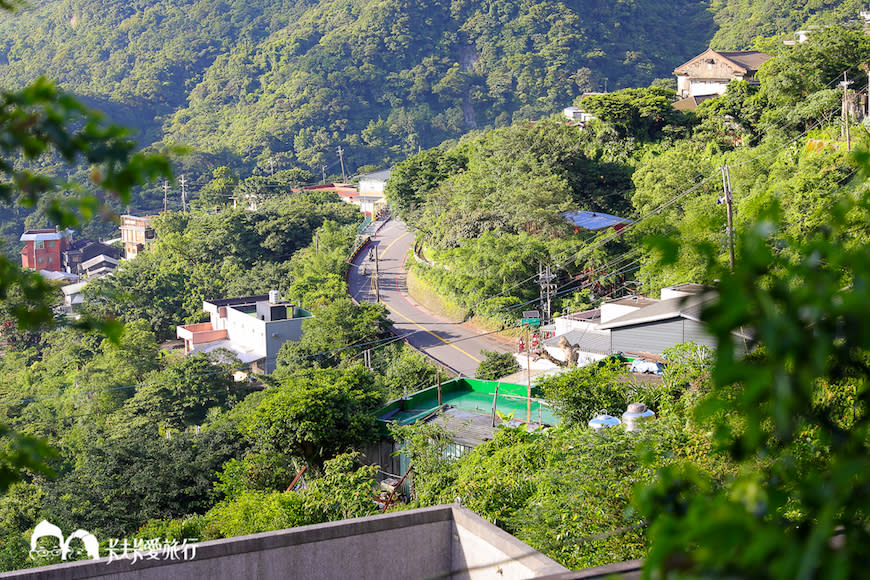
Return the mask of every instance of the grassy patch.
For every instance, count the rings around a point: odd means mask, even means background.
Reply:
[[[407,272],[407,286],[409,295],[420,304],[427,309],[449,320],[456,322],[460,322],[464,320],[467,314],[467,310],[445,297],[438,294],[432,286],[425,280],[417,276],[412,269]]]

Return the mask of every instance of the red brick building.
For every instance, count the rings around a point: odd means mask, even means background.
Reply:
[[[21,262],[24,269],[38,270],[59,271],[63,270],[61,255],[70,245],[72,232],[68,230],[60,231],[53,229],[38,229],[26,231],[19,240],[26,243],[21,252]]]

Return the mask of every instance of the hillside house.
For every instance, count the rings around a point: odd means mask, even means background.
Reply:
[[[26,244],[21,251],[21,264],[23,269],[40,270],[55,272],[63,272],[62,254],[72,243],[72,231],[68,230],[60,231],[56,229],[36,229],[25,231],[19,239]]]
[[[636,296],[629,296],[603,303],[601,308],[555,318],[555,336],[542,342],[548,353],[559,360],[566,360],[558,341],[563,337],[576,348],[580,366],[620,353],[629,358],[656,361],[666,348],[689,342],[715,349],[716,341],[704,328],[700,319],[701,310],[717,296],[699,284],[684,284],[662,289],[661,299]],[[748,333],[737,333],[732,336],[738,352],[748,352],[751,339]],[[539,360],[532,366],[542,370],[556,367],[551,362]],[[525,368],[526,356],[517,354],[517,361]]]
[[[682,99],[673,106],[680,110],[694,110],[702,101],[725,93],[728,83],[732,80],[743,80],[756,84],[755,76],[760,66],[773,56],[758,51],[720,52],[709,49],[674,70],[678,84],[677,92]]]
[[[318,191],[335,192],[345,203],[349,203],[359,207],[360,205],[358,189],[352,185],[340,183],[331,183],[327,184],[307,186],[302,188],[302,192],[313,192]]]
[[[87,239],[74,241],[61,255],[63,271],[82,277],[97,277],[110,272],[118,266],[121,250],[117,247]]]
[[[288,341],[298,341],[302,335],[302,321],[312,316],[308,311],[281,300],[277,290],[269,294],[207,301],[203,302],[203,309],[210,314],[210,322],[177,326],[177,337],[184,340],[185,353],[209,352],[219,348],[225,348],[236,354],[242,363],[250,364],[253,372],[268,374],[275,370],[277,354],[283,344]]]
[[[120,218],[120,230],[126,258],[131,259],[136,257],[138,253],[144,249],[154,241],[156,237],[155,232],[151,224],[153,216],[144,216],[122,215]]]
[[[386,209],[387,205],[385,194],[385,185],[391,174],[391,170],[384,170],[366,174],[361,176],[359,180],[359,205],[363,214],[375,220],[380,212]]]

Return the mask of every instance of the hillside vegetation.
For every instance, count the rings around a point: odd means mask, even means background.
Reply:
[[[414,264],[416,274],[469,314],[491,318],[495,324],[515,325],[524,306],[540,295],[536,277],[539,263],[551,265],[558,277],[557,312],[585,306],[599,298],[640,291],[655,294],[664,286],[686,282],[713,283],[710,263],[725,264],[729,256],[725,207],[717,202],[722,195],[721,166],[730,165],[736,230],[746,229],[772,211],[781,212],[786,237],[794,240],[824,225],[830,209],[840,199],[866,186],[850,181],[857,168],[840,135],[842,89],[831,88],[845,72],[849,78],[862,78],[859,66],[870,57],[870,38],[859,30],[834,27],[815,33],[808,42],[788,49],[759,70],[760,87],[733,80],[724,96],[706,101],[689,115],[673,110],[674,93],[662,88],[630,89],[586,97],[579,104],[598,117],[584,130],[553,120],[517,125],[463,138],[458,144],[424,151],[397,164],[386,189],[392,206],[417,232],[417,253],[426,259]],[[636,221],[619,235],[611,229],[595,232],[570,227],[561,214],[569,210],[605,211]],[[863,243],[867,236],[857,222],[849,243]],[[856,139],[867,135],[855,128]],[[663,265],[662,257],[675,257]]]
[[[335,161],[335,146],[345,146],[352,167],[395,159],[477,128],[507,125],[516,120],[539,117],[563,108],[582,92],[647,85],[657,78],[669,77],[673,67],[703,49],[714,31],[712,16],[703,2],[685,0],[669,3],[637,1],[615,3],[499,0],[481,2],[434,0],[323,0],[319,1],[145,0],[134,2],[77,1],[44,1],[0,21],[0,86],[16,87],[45,74],[69,90],[87,97],[117,121],[141,130],[143,144],[161,141],[184,144],[217,155],[252,162],[270,155],[285,167],[293,165],[316,169]]]

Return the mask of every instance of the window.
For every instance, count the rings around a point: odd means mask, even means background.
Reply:
[[[54,248],[55,246],[55,241],[50,241],[49,246],[50,248]]]
[[[49,255],[47,258],[47,260],[49,264],[52,263],[53,259],[52,261],[52,256]]]
[[[38,263],[41,264],[43,264],[45,262],[45,258],[43,257],[39,257],[38,259]]]
[[[36,240],[35,243],[35,249],[44,249],[44,241],[42,240]]]

